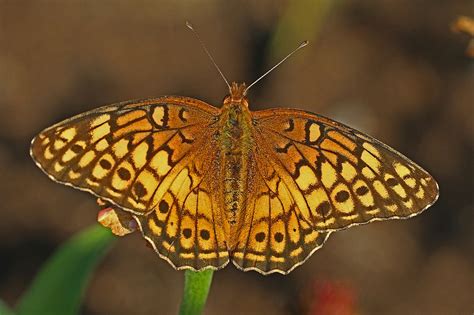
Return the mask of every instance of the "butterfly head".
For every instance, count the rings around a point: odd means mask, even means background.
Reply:
[[[248,102],[246,96],[246,85],[247,84],[243,83],[232,82],[230,86],[229,92],[230,94],[229,95],[225,97],[224,102],[225,105],[234,104],[239,104],[243,105],[248,108]]]

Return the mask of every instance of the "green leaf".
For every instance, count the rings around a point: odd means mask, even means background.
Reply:
[[[182,315],[197,315],[201,314],[207,299],[207,298],[212,281],[213,274],[213,270],[206,270],[198,272],[188,270],[185,272],[184,291],[183,298],[181,304],[179,314]]]
[[[98,225],[87,229],[72,238],[59,248],[40,270],[29,289],[23,296],[16,309],[18,315],[37,314],[45,314],[52,315],[57,314],[66,315],[78,313],[85,290],[87,284],[94,269],[112,243],[115,238],[109,229]]]
[[[0,301],[0,315],[14,315],[13,311],[1,300]]]

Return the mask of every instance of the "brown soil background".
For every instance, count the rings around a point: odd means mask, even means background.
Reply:
[[[326,7],[327,1],[213,1],[12,1],[0,0],[0,297],[13,306],[39,269],[60,243],[96,221],[97,208],[93,196],[51,182],[32,162],[28,153],[30,139],[43,128],[65,118],[100,105],[131,99],[173,94],[196,97],[219,107],[227,89],[184,22],[191,20],[229,80],[251,82],[304,39],[310,40],[310,45],[253,88],[250,94],[251,108],[292,107],[305,109],[334,118],[368,133],[399,150],[431,172],[438,181],[441,193],[439,201],[423,214],[410,220],[376,223],[337,233],[303,265],[287,276],[275,275],[264,277],[254,272],[243,273],[230,266],[215,274],[205,314],[301,314],[307,311],[313,283],[329,281],[350,287],[357,301],[357,314],[471,314],[474,309],[474,267],[473,146],[474,64],[464,53],[468,38],[450,31],[450,23],[460,15],[474,14],[473,1],[369,1],[337,1]],[[146,246],[137,234],[119,240],[95,273],[86,294],[81,314],[173,314],[178,310],[184,273],[175,271]]]

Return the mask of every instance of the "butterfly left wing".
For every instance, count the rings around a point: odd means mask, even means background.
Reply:
[[[205,143],[195,155],[195,158],[187,163],[171,183],[169,188],[158,202],[158,206],[145,215],[134,215],[144,238],[148,241],[159,256],[169,262],[177,270],[185,269],[197,270],[210,269],[220,269],[228,263],[229,257],[226,241],[226,230],[228,226],[215,193],[219,186],[217,165],[216,161],[217,155],[213,148],[216,144],[210,141]]]
[[[152,209],[183,165],[193,158],[196,149],[209,139],[208,133],[213,131],[212,124],[220,110],[195,99],[180,97],[163,97],[156,99],[130,101],[102,107],[73,117],[46,129],[33,139],[30,153],[37,165],[54,181],[93,193],[97,196],[133,213],[144,213]]]
[[[99,108],[71,118],[46,129],[32,140],[31,155],[39,167],[53,180],[94,194],[110,203],[110,209],[119,214],[123,210],[128,212],[127,216],[100,217],[101,223],[114,229],[121,234],[127,233],[131,213],[135,219],[144,237],[150,242],[157,253],[177,269],[188,269],[222,268],[228,261],[228,252],[225,241],[224,223],[222,219],[222,211],[210,197],[216,189],[215,180],[215,140],[211,135],[216,129],[214,124],[221,110],[200,101],[184,97],[163,97],[156,99],[131,101]]]
[[[438,196],[438,187],[433,177],[420,167],[398,152],[375,139],[344,125],[318,115],[298,110],[284,109],[258,111],[254,113],[254,124],[256,141],[268,160],[272,161],[278,174],[288,180],[287,184],[294,195],[295,202],[304,217],[317,231],[333,231],[368,222],[394,218],[408,218],[420,213],[434,203]]]

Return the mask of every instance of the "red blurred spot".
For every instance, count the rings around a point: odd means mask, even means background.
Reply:
[[[349,286],[342,283],[330,281],[319,282],[315,281],[310,285],[309,304],[307,314],[310,315],[352,315],[357,314],[356,307],[356,298],[354,290]]]

